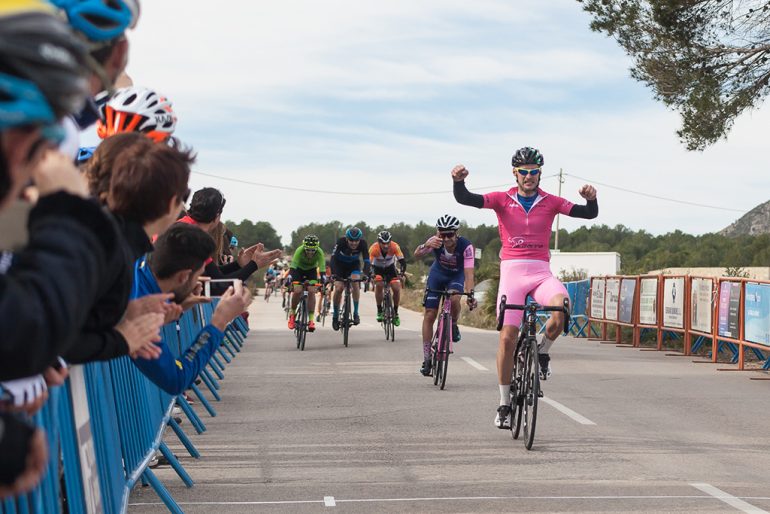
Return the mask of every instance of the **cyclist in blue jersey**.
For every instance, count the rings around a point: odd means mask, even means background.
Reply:
[[[435,259],[430,269],[426,286],[426,293],[424,303],[425,311],[422,328],[423,350],[424,361],[420,372],[425,376],[429,376],[431,372],[430,350],[434,324],[438,313],[439,296],[427,290],[441,290],[473,292],[475,255],[474,247],[470,241],[458,235],[460,223],[456,216],[444,215],[438,219],[436,225],[437,233],[415,249],[414,256],[420,258],[433,254]],[[451,296],[452,330],[452,342],[460,342],[461,336],[457,324],[461,309],[460,296]],[[476,301],[470,296],[467,300],[469,307],[475,307]]]
[[[339,239],[332,253],[330,265],[333,274],[336,278],[333,299],[333,315],[332,326],[335,331],[339,329],[339,308],[344,287],[344,283],[340,279],[361,279],[361,261],[363,261],[364,273],[368,277],[370,270],[370,263],[367,243],[363,237],[363,232],[358,227],[351,227],[346,232],[344,237]],[[352,284],[353,312],[353,321],[356,326],[360,323],[359,310],[360,289],[359,284]]]

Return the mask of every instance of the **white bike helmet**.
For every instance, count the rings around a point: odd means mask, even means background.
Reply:
[[[151,89],[138,87],[119,88],[103,108],[103,121],[99,121],[97,127],[97,133],[102,139],[118,133],[127,132],[140,132],[158,142],[166,141],[173,133],[176,125],[177,119],[172,109],[172,103]]]
[[[436,223],[436,228],[439,230],[451,230],[455,231],[459,229],[460,225],[460,221],[456,217],[446,214],[439,218]]]

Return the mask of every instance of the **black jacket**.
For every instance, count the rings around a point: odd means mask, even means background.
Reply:
[[[68,363],[79,364],[89,362],[110,360],[128,354],[129,350],[126,340],[115,328],[125,313],[132,287],[134,262],[143,255],[152,250],[152,245],[141,224],[115,217],[116,228],[120,235],[120,251],[115,252],[113,258],[105,267],[105,273],[102,278],[96,301],[92,308],[77,340],[63,357]]]
[[[96,202],[61,192],[43,197],[30,212],[28,224],[29,238],[27,246],[13,254],[10,266],[0,278],[0,381],[32,376],[41,372],[69,349],[84,323],[100,289],[100,280],[118,248],[118,237],[114,225]]]

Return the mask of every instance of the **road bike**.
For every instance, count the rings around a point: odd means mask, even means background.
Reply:
[[[393,322],[395,315],[394,305],[392,295],[392,291],[390,282],[384,282],[383,287],[382,314],[381,324],[385,334],[385,340],[395,341],[395,326]],[[383,281],[382,275],[377,275],[373,278],[376,282]]]
[[[507,304],[507,297],[503,294],[499,305],[497,330],[501,331],[506,310],[524,310],[524,315],[519,337],[514,354],[514,365],[511,382],[511,429],[513,439],[518,439],[522,425],[526,450],[531,450],[534,440],[537,419],[538,399],[543,396],[540,386],[539,354],[537,338],[537,312],[565,312],[564,333],[567,334],[570,321],[569,302],[566,298],[563,306],[542,306],[533,302],[525,305]]]
[[[308,330],[310,316],[312,316],[308,310],[308,297],[309,295],[308,288],[314,284],[309,281],[304,281],[302,284],[302,292],[297,307],[295,317],[295,324],[294,331],[297,342],[297,348],[303,351],[305,347],[305,343]]]
[[[265,283],[265,289],[264,298],[266,302],[269,302],[270,296],[274,289],[274,282],[270,281],[269,281]]]
[[[431,293],[439,295],[439,315],[437,321],[438,322],[431,343],[431,365],[434,385],[438,385],[442,391],[445,386],[448,370],[449,355],[453,353],[451,303],[449,300],[451,296],[466,296],[470,299],[474,298],[473,291],[467,293],[455,291],[426,289],[427,293]]]
[[[323,285],[321,292],[321,305],[319,313],[320,323],[321,321],[322,326],[325,326],[325,320],[329,313],[331,308],[330,289],[329,282]]]
[[[352,288],[350,284],[364,282],[368,281],[365,279],[353,279],[347,278],[343,279],[337,278],[334,280],[343,282],[344,288],[343,302],[339,326],[342,333],[344,346],[347,347],[349,338],[349,329],[354,324],[351,307],[352,305]]]

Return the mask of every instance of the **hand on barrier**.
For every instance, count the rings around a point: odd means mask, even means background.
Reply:
[[[42,429],[36,428],[31,438],[27,455],[25,469],[13,483],[7,486],[0,485],[0,500],[6,497],[17,496],[28,492],[38,485],[45,471],[48,460],[48,449],[45,434]]]
[[[3,391],[0,401],[0,409],[6,412],[23,412],[29,415],[33,415],[41,409],[45,403],[48,397],[48,389],[43,375],[34,375],[36,376],[1,382],[0,385]]]
[[[223,332],[228,324],[237,316],[246,310],[252,299],[251,292],[244,286],[240,280],[236,280],[233,286],[229,287],[222,296],[212,316],[211,325]]]
[[[55,364],[44,371],[43,376],[48,387],[60,386],[64,384],[69,373],[67,364],[60,356]]]
[[[164,315],[156,313],[148,313],[131,320],[124,319],[114,328],[122,334],[128,345],[129,349],[129,354],[132,358],[157,359],[162,352],[160,347],[154,343],[161,341],[160,329],[164,321]]]
[[[71,158],[56,150],[47,150],[39,163],[32,172],[33,178],[41,197],[61,190],[77,196],[88,197],[88,187],[83,175],[74,164]]]
[[[131,320],[148,313],[155,313],[166,314],[168,302],[174,298],[174,293],[162,293],[144,296],[130,301],[125,313],[125,318]]]

